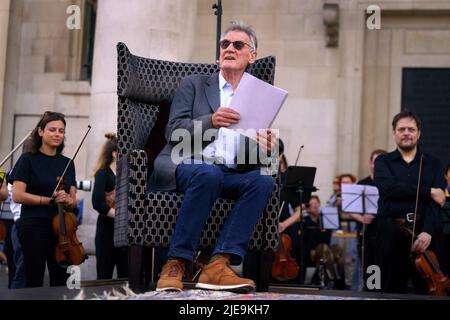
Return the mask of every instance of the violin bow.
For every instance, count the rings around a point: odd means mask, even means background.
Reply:
[[[75,152],[73,156],[68,162],[52,194],[51,201],[50,199],[51,202],[54,201],[57,190],[59,190],[61,184],[71,163],[73,162],[86,138],[92,126],[88,125],[88,128],[82,139]]]
[[[21,147],[26,140],[28,139],[32,132],[32,130],[30,130],[25,136],[13,149],[5,158],[1,161],[0,166],[1,167],[5,164],[17,149]]]
[[[423,161],[423,154],[421,154],[419,166],[419,173],[417,187],[416,198],[415,205],[415,209],[413,219],[413,225],[411,243],[411,250],[410,255],[412,259],[412,247],[414,243],[416,227],[416,221],[419,198],[420,187],[422,171]]]

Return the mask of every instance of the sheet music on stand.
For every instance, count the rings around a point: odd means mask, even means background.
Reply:
[[[378,206],[378,200],[379,196],[378,189],[374,186],[367,185],[347,184],[343,184],[341,188],[342,192],[342,211],[345,212],[367,214],[377,214]]]
[[[321,208],[322,225],[324,229],[331,230],[335,230],[339,229],[339,221],[338,208],[336,207],[329,206],[325,206]]]
[[[363,215],[368,214],[377,215],[379,193],[377,188],[375,186],[351,184],[342,184],[341,188],[342,194],[342,212],[353,213],[358,213]],[[361,248],[361,253],[359,283],[359,291],[362,291],[364,287],[365,253],[365,234],[366,226],[363,222]]]

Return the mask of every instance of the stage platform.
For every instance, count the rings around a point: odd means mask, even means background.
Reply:
[[[227,292],[220,292],[201,290],[195,290],[193,283],[185,283],[185,290],[180,293],[159,293],[155,291],[148,291],[139,293],[135,292],[130,292],[125,289],[128,283],[124,280],[96,280],[82,282],[80,290],[75,289],[71,290],[65,287],[51,287],[31,288],[11,290],[4,288],[0,288],[0,300],[72,300],[76,299],[91,300],[203,300],[316,300],[450,300],[450,297],[437,297],[424,295],[404,294],[393,294],[374,292],[360,292],[345,290],[330,290],[311,287],[290,286],[274,285],[270,286],[268,292],[259,292],[248,294],[239,294]]]

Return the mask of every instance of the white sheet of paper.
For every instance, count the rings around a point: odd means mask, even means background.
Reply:
[[[339,229],[339,223],[338,208],[336,207],[329,206],[325,206],[321,208],[323,227],[324,229],[328,229],[333,230]]]
[[[353,213],[370,214],[377,214],[379,193],[377,188],[373,186],[366,185],[348,184],[341,184],[342,198],[342,211],[347,212]],[[363,212],[363,191],[365,196],[365,212]]]
[[[288,92],[263,81],[245,72],[232,99],[229,107],[239,113],[241,117],[240,121],[236,124],[229,126],[228,129],[235,129],[248,130],[240,133],[252,137],[256,136],[256,130],[261,129],[270,128],[281,107],[287,98]]]

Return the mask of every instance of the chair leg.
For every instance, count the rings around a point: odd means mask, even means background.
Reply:
[[[257,287],[257,291],[267,292],[269,287],[273,257],[273,252],[264,250],[252,250],[247,252],[245,259],[244,260],[243,273],[243,277],[252,279],[255,283]]]
[[[148,288],[148,290],[152,291],[156,289],[156,280],[157,280],[155,266],[156,259],[155,254],[156,248],[154,247],[145,247],[144,250],[145,253],[144,258],[144,263],[143,265],[145,277],[144,281],[145,285],[145,288]]]
[[[130,245],[128,252],[128,276],[130,289],[134,291],[142,291],[144,286],[143,279],[143,246],[139,245]]]
[[[271,275],[272,264],[273,258],[273,252],[271,251],[263,250],[259,252],[259,272],[257,286],[257,291],[260,291],[267,292],[269,288],[269,284]]]

